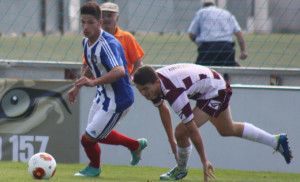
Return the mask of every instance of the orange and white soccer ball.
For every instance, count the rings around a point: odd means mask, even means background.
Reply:
[[[55,174],[56,168],[56,162],[54,158],[54,157],[47,153],[41,152],[42,153],[37,153],[33,155],[30,159],[28,163],[28,171],[31,176],[35,179],[49,179]]]

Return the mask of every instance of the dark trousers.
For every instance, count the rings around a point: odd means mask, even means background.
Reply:
[[[196,62],[196,64],[204,65],[221,66],[239,66],[237,62],[235,60],[235,52],[234,48],[235,44],[232,42],[218,41],[220,42],[203,42],[198,48],[198,56]]]

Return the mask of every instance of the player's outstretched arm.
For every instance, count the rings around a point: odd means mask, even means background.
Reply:
[[[194,120],[191,121],[185,124],[186,127],[189,133],[190,138],[196,149],[201,159],[201,161],[203,165],[204,181],[208,181],[208,178],[215,178],[215,176],[210,172],[213,171],[214,171],[214,169],[211,163],[207,160],[203,142],[200,132],[194,121]]]
[[[80,78],[80,79],[75,82],[75,85],[79,87],[86,86],[94,86],[108,84],[118,81],[120,79],[125,76],[125,70],[123,66],[116,66],[105,75],[95,79],[90,79],[84,76]]]
[[[81,77],[84,76],[88,78],[91,78],[93,75],[89,68],[86,64],[82,64],[81,69]]]
[[[73,104],[76,100],[76,96],[78,95],[80,88],[75,86],[71,88],[68,92],[68,98],[70,103]]]
[[[123,77],[124,77],[126,73],[125,74],[125,70],[124,66],[120,65],[113,68],[113,69],[109,71],[106,75],[102,76],[99,78],[95,79],[95,85],[100,85],[109,84],[117,81]]]
[[[171,117],[170,111],[165,101],[163,101],[163,102],[159,107],[158,105],[159,112],[163,126],[164,126],[166,133],[168,137],[169,142],[171,146],[173,154],[174,154],[176,160],[177,162],[177,144],[173,133],[173,129]]]

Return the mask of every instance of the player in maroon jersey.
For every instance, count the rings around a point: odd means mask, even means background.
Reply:
[[[134,82],[137,88],[140,92],[147,100],[151,100],[158,109],[173,152],[177,160],[177,166],[167,173],[160,176],[161,180],[177,180],[181,179],[187,175],[187,165],[192,149],[191,140],[200,156],[203,165],[204,173],[204,181],[207,181],[208,177],[214,178],[214,175],[209,171],[214,169],[206,158],[204,147],[201,136],[198,128],[209,120],[215,127],[221,136],[232,136],[241,137],[249,140],[258,142],[272,147],[275,151],[279,151],[284,157],[287,163],[290,163],[292,156],[291,150],[289,149],[287,135],[285,134],[273,135],[264,131],[249,123],[244,123],[234,122],[231,117],[231,113],[229,105],[229,101],[232,94],[232,90],[230,86],[219,73],[207,67],[193,64],[173,64],[156,70],[150,66],[143,66],[138,69],[134,76]],[[169,104],[182,120],[176,127],[174,136],[170,112],[169,108],[164,100],[168,100]],[[189,99],[196,100],[196,106],[192,109]]]

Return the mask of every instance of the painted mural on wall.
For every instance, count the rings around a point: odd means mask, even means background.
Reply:
[[[72,85],[72,81],[52,81],[5,79],[0,79],[0,160],[9,160],[14,161],[27,162],[34,153],[41,152],[47,152],[52,154],[58,162],[78,162],[78,137],[78,104],[71,105],[68,103],[67,94]]]

